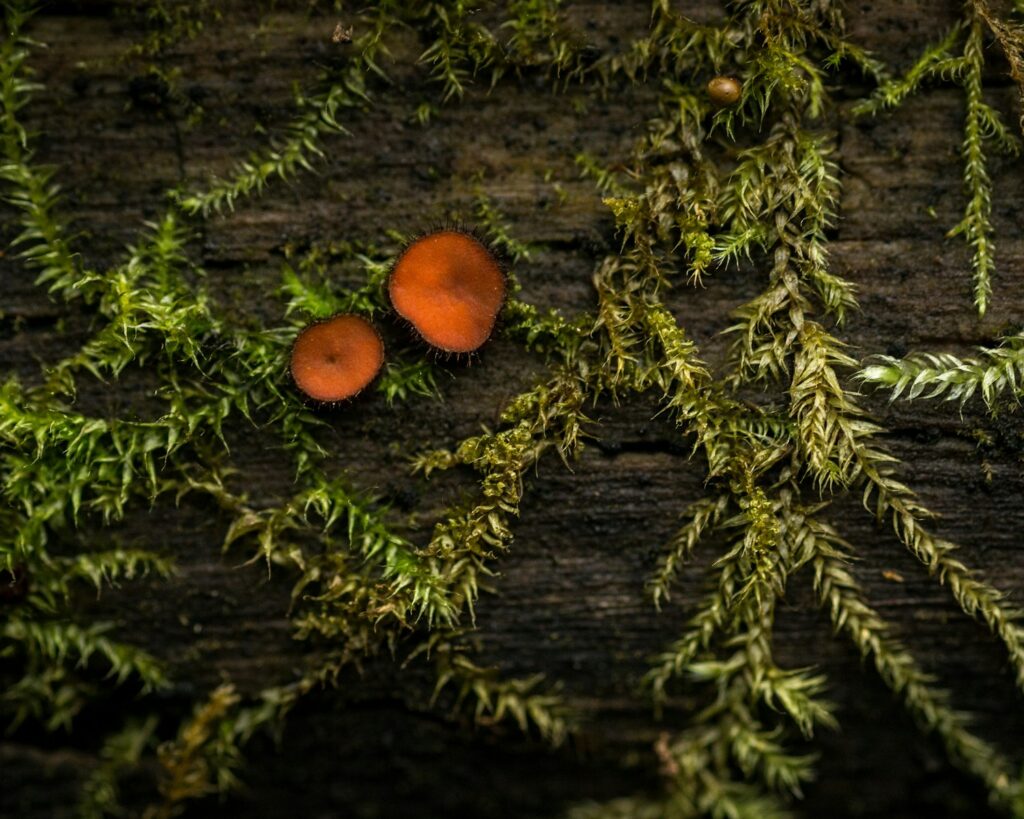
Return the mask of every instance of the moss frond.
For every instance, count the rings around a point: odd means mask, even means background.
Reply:
[[[844,552],[832,545],[825,544],[817,551],[814,561],[816,586],[822,605],[828,612],[836,629],[845,632],[872,663],[889,688],[898,694],[914,718],[926,729],[937,735],[952,758],[986,784],[992,803],[1015,812],[1020,803],[1021,780],[1014,778],[1009,762],[990,745],[971,733],[967,728],[965,716],[950,706],[948,693],[934,686],[931,677],[922,670],[914,658],[890,633],[885,621],[866,601],[858,584],[849,571]]]
[[[989,409],[994,409],[997,400],[1004,392],[1017,399],[1024,379],[1024,338],[1016,335],[1006,337],[999,347],[979,349],[977,357],[963,358],[947,353],[919,353],[903,359],[881,356],[860,371],[857,376],[864,382],[891,391],[891,400],[899,399],[914,400],[919,398],[958,401],[962,406],[975,395],[979,395]]]
[[[30,70],[26,64],[32,47],[39,47],[22,32],[35,10],[28,2],[15,1],[4,5],[6,35],[0,46],[0,116],[3,153],[0,165],[0,178],[8,187],[3,198],[20,212],[21,231],[11,243],[36,273],[38,282],[67,297],[73,296],[77,284],[83,275],[79,259],[71,250],[66,235],[55,214],[59,203],[59,187],[53,180],[56,170],[33,164],[33,153],[30,146],[31,136],[21,123],[18,115],[28,104],[32,94],[41,90],[42,86],[30,80]]]
[[[985,49],[985,33],[991,31],[1011,65],[1011,75],[1024,95],[1024,34],[1018,22],[1000,19],[983,0],[968,0],[963,5],[964,15],[939,41],[926,47],[915,63],[903,77],[882,83],[871,97],[854,106],[853,113],[859,116],[875,114],[898,106],[927,82],[938,81],[953,82],[963,89],[966,111],[962,144],[964,190],[967,200],[962,220],[948,231],[948,236],[963,236],[971,249],[974,284],[974,303],[979,315],[985,315],[991,296],[991,277],[995,270],[995,253],[991,212],[992,185],[986,148],[990,144],[1001,153],[1016,156],[1021,153],[1021,140],[1003,123],[1001,114],[984,100],[983,77],[986,68]]]

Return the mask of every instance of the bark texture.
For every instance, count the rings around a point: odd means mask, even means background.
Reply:
[[[658,787],[654,744],[660,731],[686,717],[683,700],[659,722],[636,686],[649,657],[677,635],[702,590],[702,570],[714,557],[713,543],[703,547],[666,610],[656,614],[642,589],[678,513],[701,493],[701,476],[671,425],[643,402],[595,407],[598,436],[572,474],[550,457],[530,481],[513,548],[479,607],[481,658],[510,674],[544,673],[587,718],[579,739],[555,753],[509,732],[475,730],[429,704],[432,680],[423,666],[399,671],[385,658],[301,703],[278,746],[261,740],[249,747],[246,788],[227,804],[198,803],[187,816],[320,817],[555,817],[573,802],[628,794]],[[330,137],[316,174],[277,184],[227,217],[209,219],[194,250],[220,302],[256,321],[278,319],[275,291],[284,249],[353,236],[388,244],[387,229],[421,230],[453,213],[469,215],[477,184],[503,209],[515,235],[539,246],[532,260],[517,267],[525,300],[572,310],[592,306],[591,267],[616,244],[611,219],[590,182],[580,179],[572,158],[582,149],[608,162],[625,155],[655,105],[651,90],[614,90],[601,99],[577,89],[555,96],[539,83],[504,81],[490,94],[478,86],[424,129],[410,115],[427,94],[416,31],[395,34],[391,88],[348,124],[352,137]],[[308,81],[332,55],[335,18],[224,2],[221,19],[156,59],[172,86],[161,84],[137,61],[116,60],[141,32],[113,3],[49,4],[31,34],[50,46],[33,60],[45,89],[26,112],[43,162],[56,165],[82,256],[97,269],[115,262],[142,222],[160,214],[165,189],[224,173],[289,119],[292,83]],[[1024,173],[1019,162],[993,167],[998,271],[990,314],[978,321],[972,307],[968,252],[944,237],[963,207],[958,155],[962,101],[954,91],[933,89],[875,123],[838,122],[844,200],[831,248],[835,267],[858,286],[861,306],[843,335],[857,356],[925,348],[965,352],[1018,324],[1024,304]],[[287,616],[290,580],[219,549],[229,520],[211,504],[188,500],[133,512],[122,525],[96,535],[167,551],[182,568],[171,582],[133,583],[86,604],[169,664],[176,687],[165,696],[167,714],[184,713],[193,697],[228,677],[245,693],[288,680],[309,649],[291,638]],[[982,792],[946,763],[940,747],[919,733],[852,646],[836,638],[814,604],[810,576],[795,577],[775,635],[782,664],[818,666],[828,675],[843,729],[819,737],[820,775],[797,810],[808,816],[984,816]],[[965,558],[1006,591],[1024,594],[1022,424],[990,422],[976,405],[887,404],[869,400],[906,467],[906,479],[942,517],[937,530],[963,546]],[[853,500],[844,504],[837,525],[863,557],[855,572],[872,599],[931,671],[951,686],[957,707],[976,714],[978,731],[1021,760],[1024,712],[998,644],[955,609],[946,590]],[[470,366],[451,365],[442,403],[417,401],[395,412],[373,397],[331,418],[330,446],[360,482],[416,513],[425,534],[445,505],[472,487],[469,474],[426,484],[407,475],[406,455],[429,445],[446,445],[495,422],[503,401],[530,383],[540,364],[498,339]],[[18,733],[0,741],[0,815],[27,819],[73,816],[74,789],[95,764],[97,728],[130,702],[108,701],[84,715],[72,736]],[[88,335],[90,314],[46,296],[12,255],[0,259],[0,370],[38,379],[38,365],[74,351]],[[954,2],[871,0],[848,4],[852,37],[899,69],[958,12]],[[765,273],[753,268],[715,272],[702,292],[681,291],[674,306],[683,324],[715,361],[730,309],[759,292]],[[291,471],[284,456],[249,430],[238,429],[232,455],[255,502],[287,495]],[[645,25],[648,1],[571,3],[571,19],[603,49]],[[82,412],[147,415],[151,380],[141,369],[81,391]],[[1006,79],[994,73],[988,93],[1002,105],[1013,105]],[[14,237],[13,211],[3,210],[0,225],[5,242]],[[701,0],[685,11],[713,18],[716,4]],[[996,443],[980,449],[972,433],[989,432]],[[206,112],[190,125],[186,98]]]

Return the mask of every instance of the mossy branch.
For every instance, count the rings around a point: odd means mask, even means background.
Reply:
[[[15,0],[4,4],[5,37],[0,45],[0,116],[3,153],[0,165],[0,178],[11,188],[3,197],[20,212],[21,231],[12,242],[12,246],[21,248],[20,254],[37,274],[37,282],[48,285],[51,292],[59,292],[66,298],[72,297],[83,274],[78,257],[71,250],[64,232],[55,215],[59,200],[59,188],[53,181],[55,170],[34,166],[29,134],[20,122],[19,115],[33,94],[43,87],[31,81],[26,63],[30,47],[39,47],[22,32],[36,10],[30,3]]]
[[[870,98],[853,107],[853,113],[859,116],[875,114],[887,109],[895,108],[927,82],[941,80],[954,82],[963,89],[966,109],[962,146],[964,188],[967,198],[962,220],[948,232],[949,236],[963,235],[972,251],[972,265],[974,280],[974,302],[979,315],[985,315],[991,296],[991,277],[995,270],[992,217],[992,188],[986,146],[989,142],[1001,153],[1017,157],[1021,152],[1021,139],[1006,127],[999,112],[984,100],[982,80],[985,69],[985,32],[992,32],[1011,65],[1011,74],[1024,95],[1024,37],[1018,24],[997,18],[983,0],[968,0],[964,4],[964,17],[937,42],[928,46],[904,77],[883,83]]]
[[[910,401],[917,399],[956,401],[962,406],[977,394],[990,410],[994,410],[998,399],[1005,394],[1016,401],[1024,384],[1024,336],[1014,335],[1005,338],[999,347],[979,348],[977,357],[962,358],[949,353],[919,353],[900,359],[887,356],[878,356],[858,373],[858,378],[864,382],[888,390],[891,400],[904,399]]]
[[[814,559],[816,588],[822,604],[827,610],[836,629],[844,631],[858,647],[864,657],[869,658],[883,680],[900,698],[920,725],[938,736],[952,759],[984,782],[994,803],[1019,816],[1022,805],[1021,782],[1013,778],[1009,762],[988,744],[968,731],[964,714],[951,709],[946,691],[933,687],[931,677],[922,670],[909,652],[890,634],[887,625],[865,600],[863,593],[848,569],[844,553],[835,547],[820,547]]]

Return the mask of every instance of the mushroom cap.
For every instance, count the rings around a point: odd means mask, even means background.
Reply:
[[[290,371],[297,388],[314,401],[326,403],[342,401],[356,395],[371,383],[383,364],[384,348],[380,337],[371,323],[360,316],[352,314],[341,314],[312,324],[303,329],[296,338],[291,351]]]
[[[448,352],[467,353],[478,349],[490,336],[505,297],[505,278],[500,263],[484,244],[469,234],[457,230],[445,229],[427,235],[412,243],[396,261],[389,278],[389,296],[396,311],[411,323],[428,344]]]

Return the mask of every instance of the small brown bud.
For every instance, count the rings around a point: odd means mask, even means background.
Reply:
[[[740,100],[743,85],[734,77],[716,76],[707,83],[707,92],[713,104],[719,107],[730,107]]]
[[[679,772],[679,765],[672,752],[670,745],[670,734],[666,731],[662,731],[659,735],[654,745],[654,751],[659,761],[659,772],[664,776],[671,779],[676,777]]]
[[[332,34],[331,39],[333,43],[343,44],[350,43],[353,38],[354,27],[352,26],[345,27],[340,21],[336,26]]]

